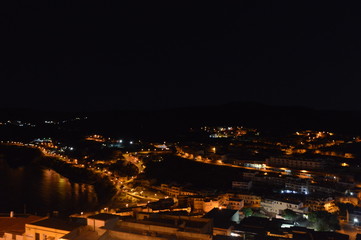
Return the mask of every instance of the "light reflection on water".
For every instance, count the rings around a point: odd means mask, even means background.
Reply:
[[[46,214],[53,211],[58,211],[63,214],[97,209],[97,198],[93,186],[84,184],[73,183],[52,170],[42,169],[40,167],[31,165],[17,168],[10,168],[4,160],[0,160],[0,212],[8,212],[13,210],[17,212],[24,212],[24,204],[28,213]]]

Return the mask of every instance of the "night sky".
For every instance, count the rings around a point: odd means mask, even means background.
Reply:
[[[324,4],[305,1],[250,1],[212,4],[183,1],[116,3],[125,1],[101,1],[103,5],[88,3],[77,4],[72,1],[30,1],[4,1],[0,7],[1,55],[0,76],[1,82],[0,107],[28,107],[42,109],[71,110],[116,109],[152,109],[229,103],[233,101],[253,101],[275,105],[298,105],[323,109],[361,110],[360,92],[361,82],[361,6],[339,1],[336,5],[329,2]]]

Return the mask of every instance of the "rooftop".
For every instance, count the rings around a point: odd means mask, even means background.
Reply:
[[[269,201],[274,201],[283,202],[291,204],[297,204],[297,205],[303,202],[300,199],[292,198],[288,196],[287,197],[279,196],[274,196],[266,198],[263,200],[261,200],[266,202]]]
[[[67,231],[71,231],[83,225],[76,223],[63,220],[55,218],[48,218],[46,219],[45,219],[37,221],[30,223],[30,225],[56,229]]]
[[[116,231],[120,229],[125,229],[129,228],[136,229],[129,226],[125,223],[132,223],[148,225],[153,226],[159,226],[185,230],[189,232],[194,232],[199,233],[203,227],[207,225],[211,220],[196,218],[189,217],[185,217],[179,216],[181,217],[169,216],[170,217],[158,215],[156,217],[152,217],[140,220],[136,220],[136,219],[131,217],[122,219],[124,220],[116,224],[118,225],[108,228]]]
[[[232,224],[232,217],[239,211],[235,210],[227,209],[223,209],[221,210],[217,208],[213,208],[212,210],[203,216],[203,218],[208,218],[213,219],[214,225],[215,227],[220,228],[229,228]]]
[[[88,218],[93,219],[100,220],[104,220],[104,221],[112,219],[119,218],[119,216],[117,215],[105,213],[100,213],[98,214],[89,216]],[[130,211],[129,209],[128,211]]]
[[[0,236],[2,236],[5,232],[17,234],[23,234],[25,231],[25,224],[26,224],[42,219],[43,217],[36,216],[30,215],[21,215],[23,216],[9,217],[0,217]]]

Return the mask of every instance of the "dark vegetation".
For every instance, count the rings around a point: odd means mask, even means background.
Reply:
[[[6,160],[9,166],[14,168],[30,164],[42,158],[42,156],[41,152],[36,149],[29,148],[25,148],[20,146],[16,146],[0,145],[0,157]]]
[[[317,211],[315,212],[310,212],[308,216],[308,220],[312,226],[314,228],[318,231],[332,231],[339,230],[340,226],[339,221],[336,214],[332,214],[328,212],[324,211]]]
[[[116,190],[111,182],[106,178],[100,176],[85,168],[76,167],[68,164],[56,158],[48,157],[42,157],[37,163],[41,165],[49,168],[54,170],[63,176],[68,178],[71,181],[81,183],[89,184],[93,185],[97,195],[99,203],[103,204],[110,200],[116,192]]]
[[[82,168],[77,167],[67,164],[60,160],[56,158],[46,157],[42,156],[41,152],[36,149],[14,146],[0,145],[0,154],[2,158],[6,160],[9,166],[14,168],[30,164],[37,164],[41,167],[46,167],[54,170],[63,176],[74,182],[81,183],[89,184],[93,185],[97,195],[99,203],[101,204],[105,203],[110,200],[113,195],[114,195],[116,190],[111,183],[107,178],[103,178],[89,170]]]
[[[116,173],[120,176],[123,177],[130,176],[134,176],[138,174],[138,169],[134,164],[124,161],[117,161],[116,163],[112,164],[109,166],[109,170]]]
[[[193,186],[197,187],[223,189],[230,189],[233,181],[241,178],[242,171],[243,170],[229,167],[223,167],[196,162],[171,155],[163,155],[163,161],[159,162],[152,161],[147,163],[147,167],[145,170],[145,174],[147,178],[156,179],[160,182],[176,182],[180,184],[187,184],[192,183]]]

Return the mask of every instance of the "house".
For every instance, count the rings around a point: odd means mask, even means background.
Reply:
[[[0,217],[0,240],[15,240],[23,239],[23,238],[25,231],[25,224],[30,223],[44,218],[42,217],[31,215],[22,214],[20,215],[16,214],[15,216],[13,212],[9,214],[11,215],[1,216]]]
[[[261,199],[261,198],[262,197],[251,194],[247,194],[246,193],[242,194],[236,194],[235,197],[240,199],[244,200],[244,204],[245,206],[254,207],[260,207]]]
[[[172,239],[204,240],[212,240],[212,220],[187,216],[160,214],[151,214],[145,215],[144,213],[134,218],[123,218],[122,220],[111,226],[105,226],[101,229],[105,231],[101,236],[101,239],[137,240],[142,239],[149,240]]]
[[[189,196],[188,199],[188,203],[190,207],[191,205],[192,212],[196,213],[200,213],[203,212],[203,206],[205,197],[198,195],[196,196]]]
[[[347,214],[347,221],[355,225],[356,226],[361,226],[361,208],[355,208],[355,209]]]
[[[251,189],[252,185],[252,181],[232,181],[232,189],[244,189],[248,190]]]
[[[334,201],[332,197],[323,197],[319,196],[317,197],[307,197],[306,201],[305,202],[305,206],[308,207],[309,210],[314,211],[322,211],[326,210],[326,207],[329,207],[330,204],[330,207],[333,202],[334,204]],[[334,211],[329,211],[332,212]]]
[[[323,169],[326,165],[325,161],[322,159],[316,159],[296,158],[276,157],[271,157],[267,159],[266,160],[266,164],[269,166],[275,166],[286,167],[302,169]]]
[[[220,206],[219,201],[218,199],[208,198],[204,200],[203,205],[203,211],[204,213],[208,213],[210,211],[215,208],[219,208]]]
[[[297,213],[307,213],[308,211],[307,207],[304,207],[302,202],[300,201],[288,199],[283,199],[269,198],[267,199],[262,199],[261,202],[261,209],[263,209],[266,213],[276,215],[281,215],[285,209],[289,209]]]
[[[70,239],[73,237],[77,236],[82,229],[83,225],[76,223],[55,218],[46,218],[37,221],[25,224],[25,228],[26,230],[24,236],[24,240],[49,240],[66,239]]]
[[[295,181],[288,181],[285,183],[285,187],[286,191],[288,190],[294,192],[302,194],[309,194],[309,185],[307,181],[297,180],[298,181],[293,180]]]
[[[221,209],[215,208],[203,216],[204,217],[202,218],[213,219],[213,235],[223,235],[230,236],[232,230],[235,224],[240,222],[239,213],[239,211],[230,209]]]
[[[237,210],[239,211],[240,210],[244,207],[244,200],[236,198],[229,198],[228,202],[227,203],[227,207],[228,209]]]
[[[119,218],[119,217],[120,216],[106,213],[99,213],[101,214],[92,215],[88,217],[87,218],[87,225],[92,227],[93,231],[94,230],[101,227],[106,226],[110,224],[114,224]]]

